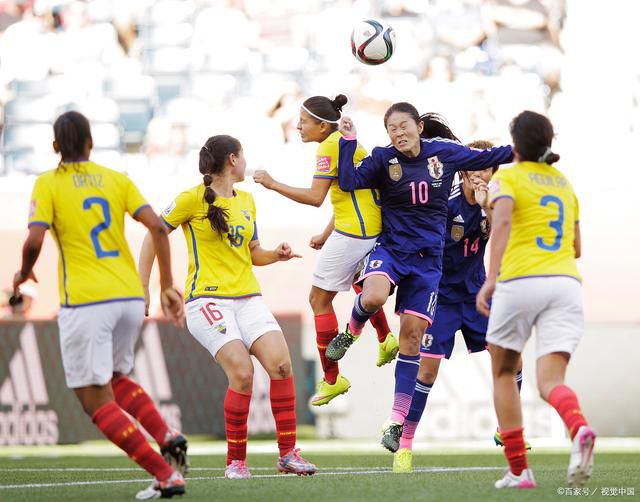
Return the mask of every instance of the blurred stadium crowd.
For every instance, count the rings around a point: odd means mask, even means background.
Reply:
[[[297,138],[295,127],[300,99],[313,94],[331,95],[342,91],[350,97],[354,119],[367,146],[387,141],[380,117],[391,102],[402,100],[414,103],[421,112],[436,111],[445,115],[460,138],[506,139],[508,120],[524,108],[547,112],[561,90],[562,32],[566,11],[564,0],[172,0],[0,0],[0,105],[2,109],[2,175],[36,174],[57,165],[51,149],[51,124],[57,114],[73,108],[84,112],[93,124],[94,160],[142,175],[152,166],[157,176],[192,173],[197,151],[207,136],[223,132],[238,135],[256,169],[266,153],[280,160],[272,172],[300,162],[305,166],[313,158]],[[382,16],[398,32],[396,53],[388,64],[373,68],[358,64],[350,53],[349,36],[354,20]],[[309,172],[300,172],[300,180],[307,180]]]

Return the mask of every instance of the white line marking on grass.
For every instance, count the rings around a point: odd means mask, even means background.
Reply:
[[[36,483],[9,485],[0,485],[0,490],[4,489],[37,488],[49,488],[75,486],[83,486],[117,484],[148,483],[150,478],[143,479],[112,480],[96,481],[78,481],[55,483]],[[359,468],[341,468],[346,470],[323,471],[317,472],[314,476],[334,476],[357,475],[384,474],[392,474],[391,468],[380,468],[374,467],[363,470],[356,470]],[[490,471],[503,470],[505,467],[486,467],[433,467],[415,468],[413,473],[463,472],[478,471]],[[252,476],[252,479],[268,479],[272,478],[285,479],[295,479],[299,477],[295,475],[291,476],[280,474],[264,474]],[[204,476],[194,477],[188,476],[187,482],[191,481],[210,480],[225,480],[225,476]],[[272,469],[270,468],[254,468],[254,470],[261,469]]]

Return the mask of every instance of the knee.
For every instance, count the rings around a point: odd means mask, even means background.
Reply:
[[[383,306],[388,296],[378,291],[370,291],[362,294],[361,301],[362,305],[367,311],[375,313]]]
[[[438,369],[433,370],[432,368],[427,370],[422,370],[419,372],[418,379],[423,383],[427,385],[433,385],[437,377],[438,373]]]
[[[325,313],[330,305],[331,305],[331,301],[327,299],[325,295],[319,292],[314,289],[313,288],[309,294],[308,300],[314,314]]]
[[[291,361],[287,359],[287,360],[284,361],[278,364],[275,369],[276,373],[279,378],[284,379],[290,377],[292,372]]]
[[[230,379],[230,383],[234,389],[240,392],[249,393],[252,391],[253,381],[253,367],[247,367],[245,368],[240,368],[236,369]]]
[[[402,332],[401,335],[404,339],[404,345],[413,353],[419,353],[423,332],[421,328],[417,327],[413,328],[414,327],[407,329]]]

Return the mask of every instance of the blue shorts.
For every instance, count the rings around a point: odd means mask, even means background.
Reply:
[[[476,311],[475,303],[466,303],[462,302],[455,304],[440,304],[437,309],[437,315],[432,325],[423,337],[420,350],[421,357],[440,358],[450,358],[454,345],[456,331],[461,330],[469,353],[475,353],[486,349],[486,333],[489,319]]]
[[[357,282],[362,283],[366,277],[374,275],[383,275],[393,284],[392,290],[397,287],[395,312],[399,314],[410,314],[426,320],[432,324],[437,304],[438,287],[442,271],[442,260],[440,256],[397,253],[383,247],[378,243],[365,259],[365,266],[360,275]]]

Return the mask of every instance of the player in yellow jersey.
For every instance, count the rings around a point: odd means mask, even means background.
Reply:
[[[552,166],[560,157],[551,150],[553,126],[545,116],[526,110],[514,118],[510,128],[516,165],[510,169],[500,170],[492,179],[489,186],[490,202],[494,208],[490,258],[486,281],[478,293],[476,303],[478,310],[489,317],[486,340],[490,345],[494,386],[494,401],[505,451],[510,468],[504,477],[495,483],[496,488],[533,488],[537,485],[527,463],[522,424],[522,412],[515,377],[521,354],[534,326],[536,330],[537,376],[540,395],[556,409],[568,428],[573,443],[567,478],[568,486],[583,486],[592,473],[595,435],[582,414],[576,395],[564,382],[567,365],[583,334],[584,327],[581,280],[575,262],[581,252],[578,203],[571,184],[561,172]]]
[[[164,313],[179,323],[183,315],[182,299],[173,286],[168,239],[163,224],[127,176],[89,161],[93,140],[88,120],[78,112],[66,112],[55,121],[53,149],[62,156],[58,167],[39,176],[34,186],[29,217],[29,234],[24,244],[21,269],[15,274],[13,284],[16,295],[20,285],[29,278],[35,279],[33,268],[38,258],[47,228],[52,230],[59,252],[59,283],[61,307],[58,316],[61,351],[67,385],[75,392],[85,411],[105,436],[122,449],[137,463],[156,478],[150,487],[138,493],[138,499],[166,497],[183,494],[185,490],[183,476],[153,450],[142,434],[124,412],[136,417],[150,434],[157,440],[167,460],[183,471],[186,465],[186,438],[169,428],[144,390],[126,376],[133,370],[135,344],[144,318],[143,289],[124,235],[124,217],[126,212],[149,229],[158,253],[161,277],[161,302]]]
[[[160,215],[170,230],[182,226],[189,250],[189,268],[185,291],[187,325],[190,332],[212,355],[227,375],[229,386],[224,403],[224,410],[228,448],[225,476],[231,479],[245,479],[251,476],[246,464],[247,424],[253,381],[253,366],[250,356],[255,356],[271,378],[270,393],[280,455],[277,466],[280,472],[308,475],[316,473],[316,467],[300,456],[296,444],[295,392],[289,351],[280,327],[263,300],[252,268],[298,257],[285,242],[272,251],[260,247],[256,222],[256,209],[252,195],[234,188],[235,183],[244,180],[246,164],[242,148],[238,140],[230,136],[218,135],[208,139],[199,154],[199,169],[203,176],[203,183],[180,194]],[[153,241],[147,235],[140,255],[139,272],[147,289],[153,261]]]
[[[337,95],[334,101],[322,96],[309,97],[301,107],[298,129],[303,142],[318,142],[316,169],[311,188],[295,188],[276,181],[265,171],[255,171],[254,180],[294,201],[319,207],[329,192],[335,216],[322,234],[312,237],[310,244],[312,248],[321,250],[313,277],[313,283],[309,298],[314,315],[317,345],[324,374],[311,401],[314,406],[323,405],[350,389],[350,383],[339,371],[338,362],[326,358],[326,347],[338,333],[338,324],[332,303],[338,291],[349,291],[361,260],[371,251],[382,228],[380,204],[377,191],[368,189],[345,192],[338,186],[338,144],[342,134],[353,135],[355,131],[350,120],[345,120],[343,129],[339,129],[342,107],[348,102],[345,95]],[[382,308],[370,319],[378,334],[379,350],[377,365],[381,366],[392,361],[398,352],[398,342],[390,331],[384,312]],[[353,159],[355,165],[368,154],[362,146],[358,145]]]

